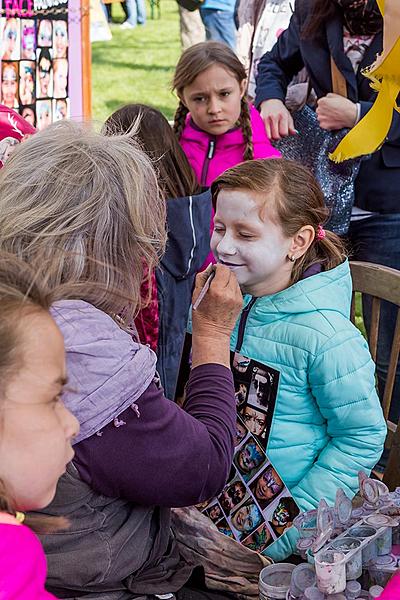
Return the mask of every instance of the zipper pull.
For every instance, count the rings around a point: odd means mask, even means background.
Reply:
[[[213,158],[214,153],[215,149],[215,141],[210,141],[209,146],[209,148],[207,157],[209,160]]]

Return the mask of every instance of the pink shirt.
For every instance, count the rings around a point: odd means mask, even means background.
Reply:
[[[55,600],[54,596],[45,590],[45,584],[47,568],[45,555],[39,540],[29,528],[19,523],[8,514],[0,513],[0,600]]]
[[[400,573],[396,572],[395,574],[389,582],[380,596],[378,600],[399,600],[400,596]]]

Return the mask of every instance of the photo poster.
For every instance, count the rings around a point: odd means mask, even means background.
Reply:
[[[74,116],[82,115],[81,48],[80,5],[75,0],[14,0],[2,0],[0,23],[0,44],[1,78],[0,103],[17,111],[31,124],[40,131],[53,122]],[[78,82],[73,84],[73,105],[71,111],[71,68]]]
[[[268,555],[268,546],[281,536],[299,513],[299,509],[288,489],[269,460],[266,452],[277,396],[280,376],[279,371],[257,361],[248,358],[236,352],[231,352],[231,368],[234,380],[237,415],[235,449],[233,462],[227,483],[219,496],[196,507],[216,525],[220,532],[234,539],[246,547],[261,554]],[[187,372],[187,354],[182,360],[180,375]]]

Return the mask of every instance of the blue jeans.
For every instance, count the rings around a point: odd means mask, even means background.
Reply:
[[[361,220],[352,222],[349,231],[349,237],[351,248],[351,259],[370,262],[387,266],[400,270],[400,213],[394,214],[382,214]],[[382,400],[386,380],[397,313],[397,307],[387,302],[381,302],[380,327],[378,342],[377,361],[377,373],[379,394]],[[397,424],[400,414],[400,368],[398,365],[389,418]],[[371,312],[371,298],[366,296],[363,300],[363,316],[367,330],[369,332]]]
[[[236,46],[236,29],[234,19],[234,14],[228,11],[214,9],[200,8],[200,13],[206,32],[206,39],[210,40],[223,42],[235,50]]]
[[[146,21],[146,11],[145,0],[126,0],[126,3],[128,15],[127,21],[132,25],[135,26],[138,24],[144,25]]]

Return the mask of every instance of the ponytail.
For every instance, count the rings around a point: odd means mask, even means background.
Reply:
[[[56,517],[39,514],[31,513],[28,514],[17,511],[14,509],[12,500],[7,492],[3,482],[0,478],[0,512],[8,514],[15,518],[18,522],[22,523],[38,534],[47,534],[56,532],[62,530],[68,529],[69,523],[65,517]]]
[[[179,141],[180,140],[185,124],[187,114],[189,112],[186,106],[185,106],[180,99],[178,107],[175,113],[173,129]]]
[[[251,125],[250,110],[249,104],[247,98],[243,97],[241,100],[241,111],[239,119],[239,123],[242,130],[243,135],[245,143],[245,149],[243,157],[245,161],[249,160],[253,160],[254,156],[254,151],[252,129]]]

